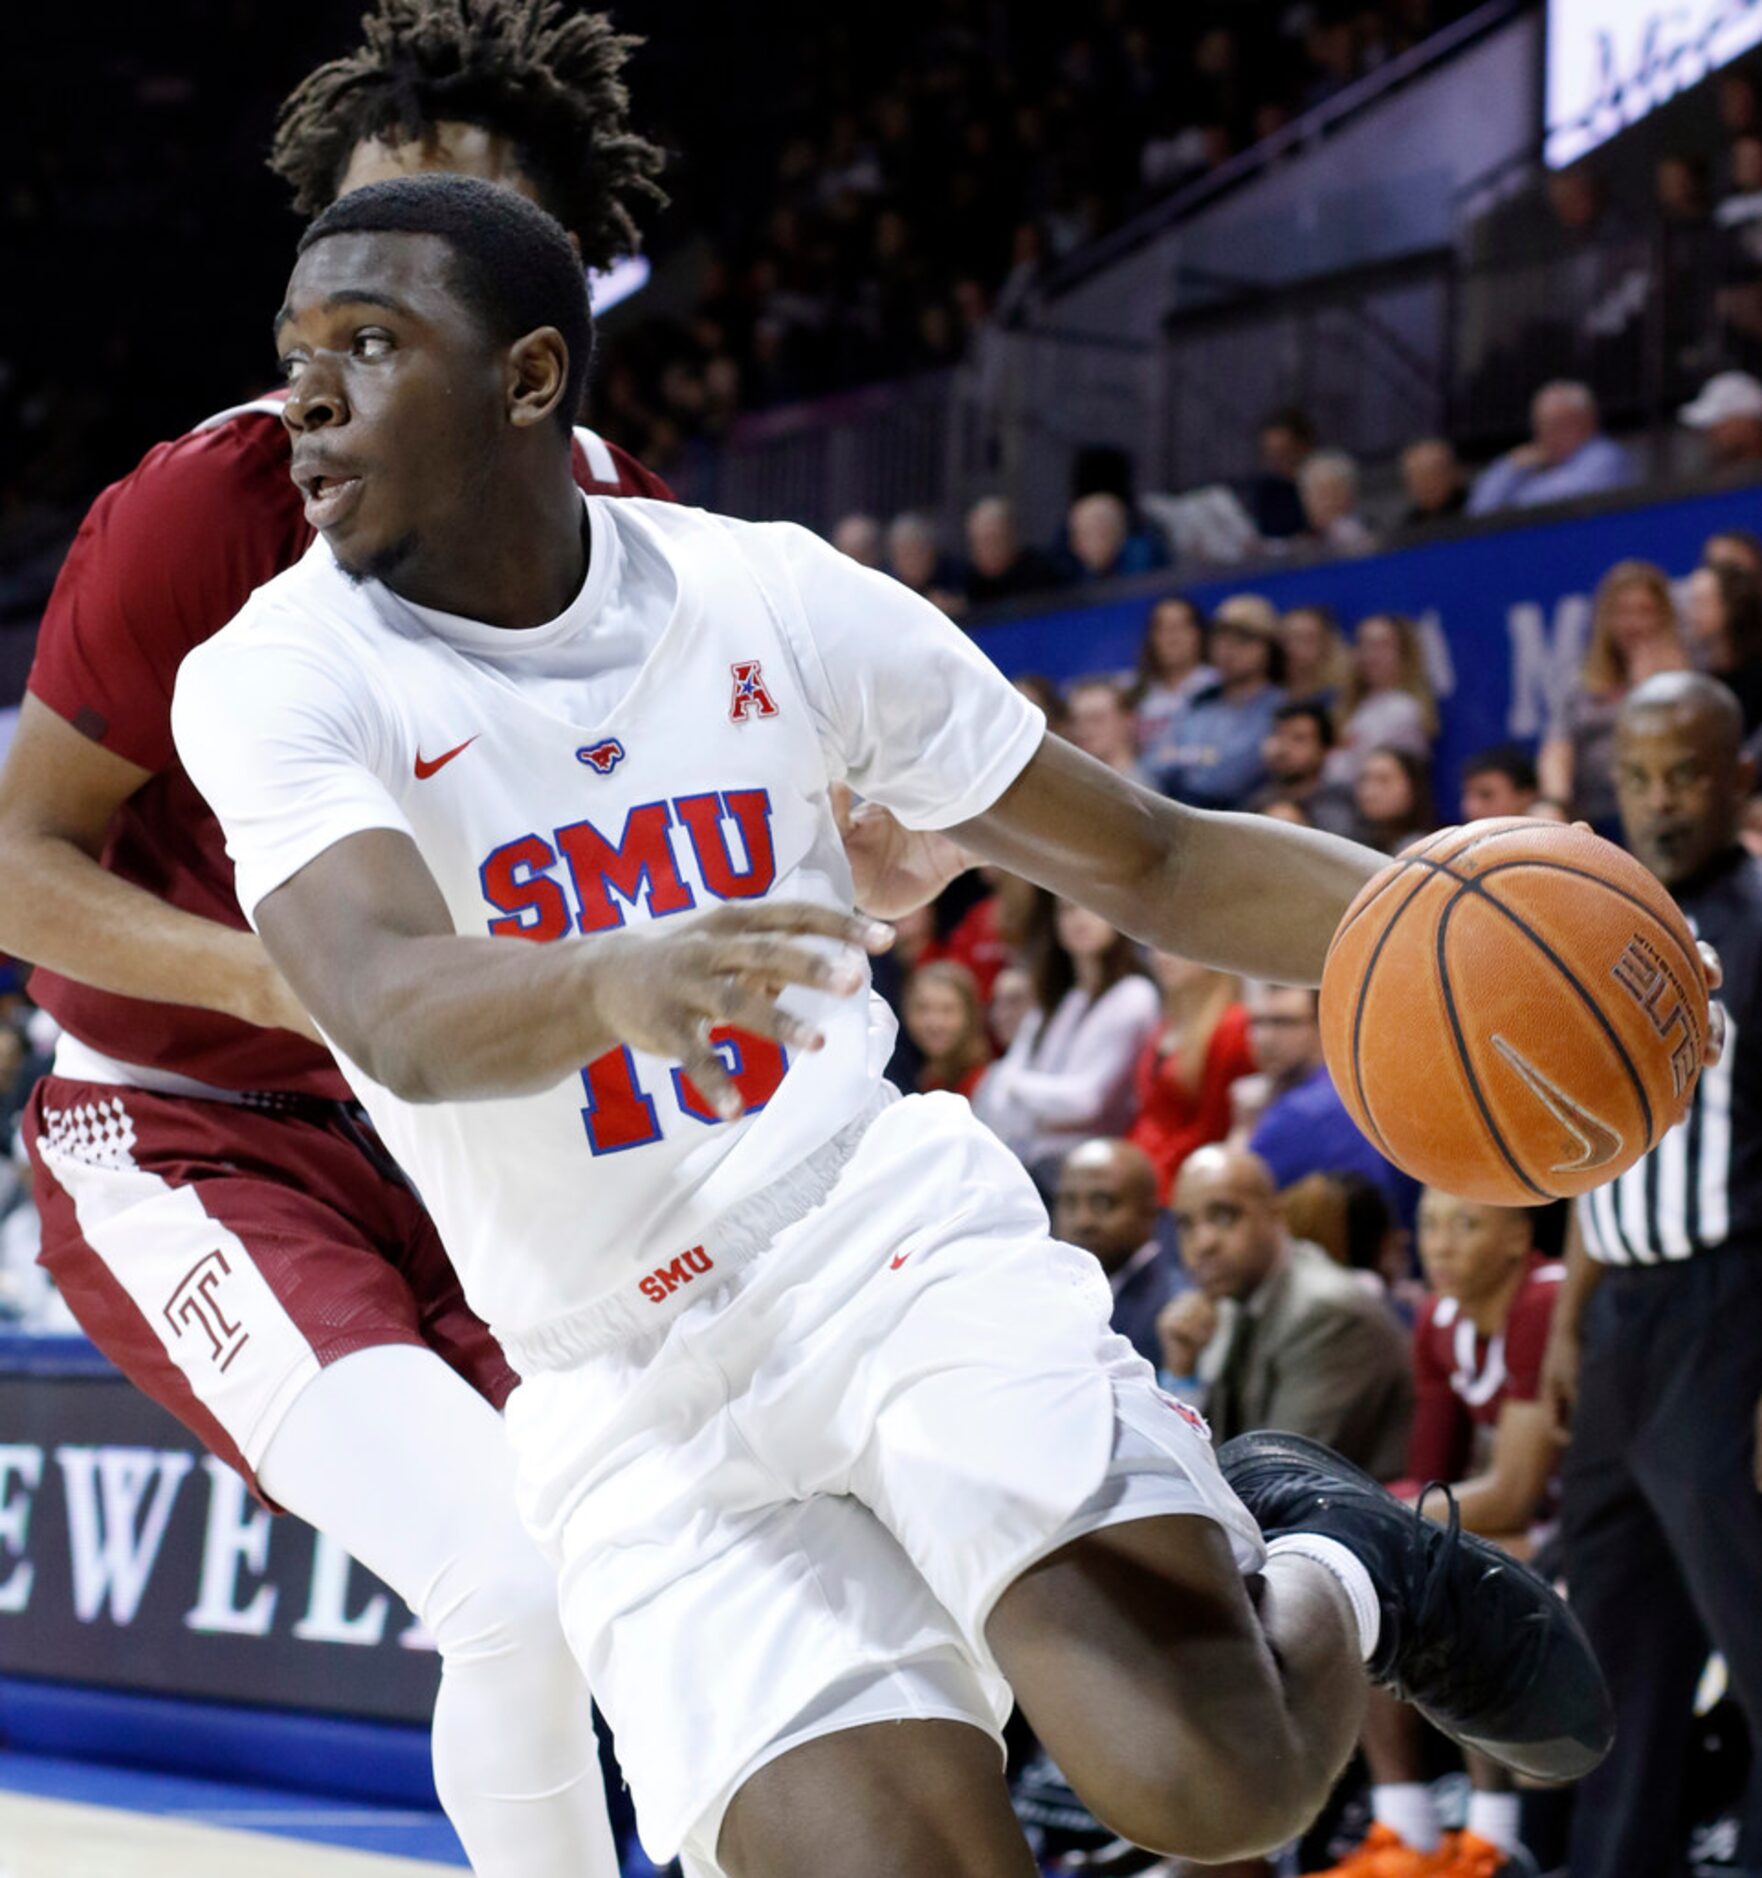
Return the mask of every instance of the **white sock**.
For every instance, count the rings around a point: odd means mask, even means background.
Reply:
[[[1515,1792],[1488,1793],[1475,1791],[1469,1797],[1466,1822],[1466,1829],[1504,1852],[1513,1853],[1520,1848],[1520,1795]]]
[[[1326,1569],[1344,1589],[1354,1613],[1362,1656],[1367,1662],[1375,1652],[1380,1635],[1380,1607],[1373,1583],[1364,1564],[1341,1543],[1323,1535],[1298,1532],[1275,1537],[1268,1545],[1268,1560],[1282,1556],[1302,1557]]]
[[[1437,1849],[1441,1838],[1441,1828],[1430,1788],[1420,1782],[1371,1786],[1374,1820],[1399,1834],[1407,1846],[1418,1852],[1431,1852]]]

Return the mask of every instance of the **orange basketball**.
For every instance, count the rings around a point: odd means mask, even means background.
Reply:
[[[1587,830],[1511,817],[1447,829],[1414,845],[1366,884],[1345,915],[1329,950],[1320,996],[1321,1037],[1333,1082],[1359,1126],[1389,1159],[1420,1180],[1464,1199],[1511,1205],[1537,1204],[1600,1186],[1631,1166],[1685,1115],[1698,1077],[1708,1022],[1708,986],[1689,927],[1664,888],[1635,858]]]

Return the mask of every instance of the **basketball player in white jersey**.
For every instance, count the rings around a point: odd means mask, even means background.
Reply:
[[[296,477],[322,541],[182,665],[172,717],[182,759],[225,826],[242,904],[431,1209],[467,1291],[525,1380],[509,1406],[524,1518],[559,1567],[564,1628],[612,1723],[649,1851],[740,1878],[1031,1877],[1034,1866],[1008,1807],[996,1737],[1013,1689],[1042,1740],[1096,1814],[1139,1842],[1216,1863],[1283,1842],[1317,1810],[1356,1738],[1368,1670],[1472,1742],[1543,1778],[1575,1775],[1607,1747],[1606,1695],[1584,1643],[1545,1586],[1450,1528],[1419,1520],[1318,1447],[1250,1435],[1223,1456],[1107,1322],[1111,1298],[1091,1259],[1054,1242],[1031,1182],[958,1100],[898,1097],[881,1079],[893,1023],[872,998],[830,793],[843,780],[899,817],[1075,898],[1148,943],[1263,978],[1314,983],[1334,923],[1382,857],[1309,830],[1177,809],[1074,752],[935,609],[792,526],[753,526],[661,503],[584,498],[569,479],[567,428],[591,346],[589,310],[562,231],[526,202],[461,178],[419,178],[356,191],[309,228],[277,324]]]

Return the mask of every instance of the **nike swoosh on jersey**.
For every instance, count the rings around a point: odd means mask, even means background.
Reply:
[[[1577,1143],[1578,1157],[1557,1162],[1549,1171],[1555,1174],[1593,1171],[1613,1161],[1623,1150],[1623,1136],[1591,1113],[1520,1054],[1505,1037],[1495,1034],[1491,1040],[1494,1047],[1530,1090]]]
[[[414,774],[419,781],[428,779],[477,740],[481,733],[475,733],[472,737],[433,760],[425,760],[418,752],[414,762]]]

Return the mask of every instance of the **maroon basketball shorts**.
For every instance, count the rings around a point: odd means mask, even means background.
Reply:
[[[128,1377],[250,1481],[291,1402],[324,1367],[357,1351],[393,1344],[429,1347],[499,1409],[517,1381],[492,1335],[468,1309],[436,1232],[421,1203],[353,1109],[303,1096],[236,1104],[48,1076],[37,1084],[24,1121],[43,1227],[42,1262],[90,1338]]]

